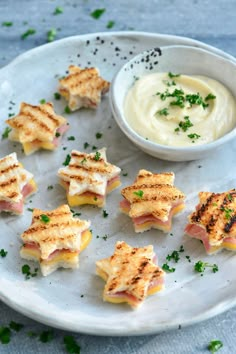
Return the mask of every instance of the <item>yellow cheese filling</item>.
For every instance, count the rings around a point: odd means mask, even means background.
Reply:
[[[212,254],[216,252],[221,249],[226,248],[226,249],[236,251],[236,244],[234,244],[227,242],[221,242],[223,243],[219,246],[211,246],[208,252],[206,253],[211,254]]]
[[[51,142],[40,142],[40,141],[36,143],[30,142],[25,143],[21,144],[23,145],[24,152],[27,156],[28,155],[41,148],[44,149],[49,150],[53,150],[55,149],[55,145]]]

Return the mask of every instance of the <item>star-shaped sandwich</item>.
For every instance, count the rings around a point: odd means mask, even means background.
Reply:
[[[9,139],[11,140],[20,142],[23,146],[25,154],[28,155],[40,149],[55,150],[59,145],[62,135],[67,131],[69,127],[65,118],[56,114],[54,111],[53,104],[49,102],[44,104],[34,105],[22,102],[21,105],[19,114],[5,121],[12,129],[9,135]]]
[[[106,149],[104,148],[89,154],[75,150],[72,150],[68,166],[59,169],[58,173],[61,185],[66,189],[68,203],[71,207],[86,204],[91,204],[103,207],[105,203],[106,194],[108,194],[120,185],[120,168],[107,162],[106,153]]]
[[[19,162],[17,158],[17,154],[14,152],[0,159],[0,212],[2,211],[9,212],[15,214],[23,214],[24,200],[26,198],[37,190],[36,184],[33,178],[33,174],[23,168],[23,165]]]
[[[222,193],[200,192],[199,195],[199,202],[194,212],[189,215],[189,223],[185,229],[185,233],[194,238],[200,239],[203,243],[207,253],[211,254],[216,252],[223,248],[226,248],[232,250],[236,250],[236,190],[234,189]]]
[[[93,67],[89,68],[82,69],[79,67],[72,65],[69,68],[69,75],[59,80],[60,82],[59,91],[62,96],[68,101],[68,105],[71,111],[74,111],[84,107],[96,109],[100,103],[102,95],[104,95],[109,89],[110,83],[101,77],[98,69]]]
[[[134,226],[136,232],[142,232],[154,228],[167,232],[171,230],[172,224],[172,216],[181,211],[185,206],[184,202],[185,196],[181,191],[174,186],[174,173],[161,173],[159,174],[150,172],[146,170],[140,170],[134,183],[126,188],[122,189],[121,193],[124,199],[120,204],[120,209],[131,217],[133,222]]]
[[[90,221],[81,220],[74,217],[68,205],[62,205],[56,209],[49,211],[34,208],[31,226],[20,236],[24,243],[20,251],[21,258],[38,261],[40,265],[41,271],[44,276],[48,275],[60,267],[67,268],[78,268],[79,264],[79,254],[89,243],[92,236],[89,230],[90,225]]]
[[[127,302],[132,308],[136,308],[140,306],[148,295],[154,294],[164,288],[164,271],[155,264],[156,256],[151,245],[141,248],[134,248],[123,242],[117,242],[114,254],[110,257],[100,260],[96,262],[96,273],[103,278],[106,282],[103,294],[103,300],[115,303]]]

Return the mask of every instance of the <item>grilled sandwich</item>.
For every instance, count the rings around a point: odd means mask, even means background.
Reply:
[[[25,154],[28,155],[40,149],[55,150],[59,146],[62,135],[68,130],[69,126],[66,119],[63,117],[55,114],[52,103],[41,104],[37,106],[28,104],[23,102],[21,105],[19,114],[5,121],[12,129],[9,135],[9,139],[15,141],[22,143]]]
[[[207,253],[211,254],[216,252],[223,248],[232,250],[236,250],[236,190],[234,189],[222,193],[200,192],[199,195],[199,203],[196,207],[195,211],[189,215],[189,222],[185,229],[185,233],[191,237],[200,239],[203,243]]]
[[[72,65],[69,68],[69,75],[59,80],[60,82],[59,92],[68,101],[68,105],[71,111],[77,110],[83,107],[96,109],[101,101],[101,97],[109,90],[110,83],[101,77],[97,68],[88,68],[82,69],[79,67]]]
[[[141,248],[134,248],[123,242],[117,242],[114,254],[110,257],[100,260],[96,262],[96,273],[107,282],[106,283],[103,294],[103,300],[114,303],[120,303],[127,302],[132,308],[136,308],[140,306],[148,295],[151,295],[163,289],[164,287],[164,271],[155,264],[156,258],[155,254],[151,245]]]
[[[66,190],[68,203],[71,207],[86,204],[92,204],[102,208],[105,203],[106,194],[108,194],[120,185],[120,168],[107,162],[106,153],[106,149],[104,148],[93,153],[88,154],[74,150],[71,152],[69,165],[64,168],[60,168],[58,172],[61,184]]]
[[[165,173],[155,174],[145,170],[140,170],[134,184],[122,189],[121,193],[124,198],[120,205],[121,211],[129,215],[132,219],[134,226],[136,232],[142,232],[154,228],[167,232],[171,230],[172,224],[172,217],[177,213],[181,211],[185,206],[184,202],[185,196],[181,191],[174,186],[174,173]]]
[[[90,222],[78,219],[74,217],[68,205],[63,205],[49,212],[34,208],[31,226],[20,236],[24,243],[20,250],[20,254],[22,258],[39,262],[42,274],[46,276],[53,272],[60,267],[67,268],[78,268],[79,264],[79,253],[90,243],[92,235],[89,230]]]
[[[33,174],[28,171],[24,169],[22,164],[18,162],[17,156],[18,155],[14,152],[0,159],[0,212],[4,211],[19,215],[23,213],[24,204],[24,200],[38,189],[33,178]]]

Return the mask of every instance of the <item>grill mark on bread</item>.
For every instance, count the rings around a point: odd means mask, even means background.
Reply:
[[[0,173],[3,174],[4,174],[10,171],[20,167],[20,165],[18,164],[14,164],[9,166],[8,166],[2,169],[0,169]]]
[[[0,182],[0,187],[4,188],[10,186],[12,184],[17,182],[17,178],[15,177],[14,177],[10,178],[10,179],[6,181]]]

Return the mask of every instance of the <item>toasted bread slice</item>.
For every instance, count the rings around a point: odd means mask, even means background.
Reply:
[[[99,72],[97,68],[88,68],[82,69],[76,66],[72,65],[69,68],[69,75],[59,80],[60,82],[59,92],[63,95],[68,102],[69,108],[73,111],[79,109],[83,107],[93,108],[97,108],[101,100],[101,96],[108,91],[110,86],[109,82],[100,77]]]

